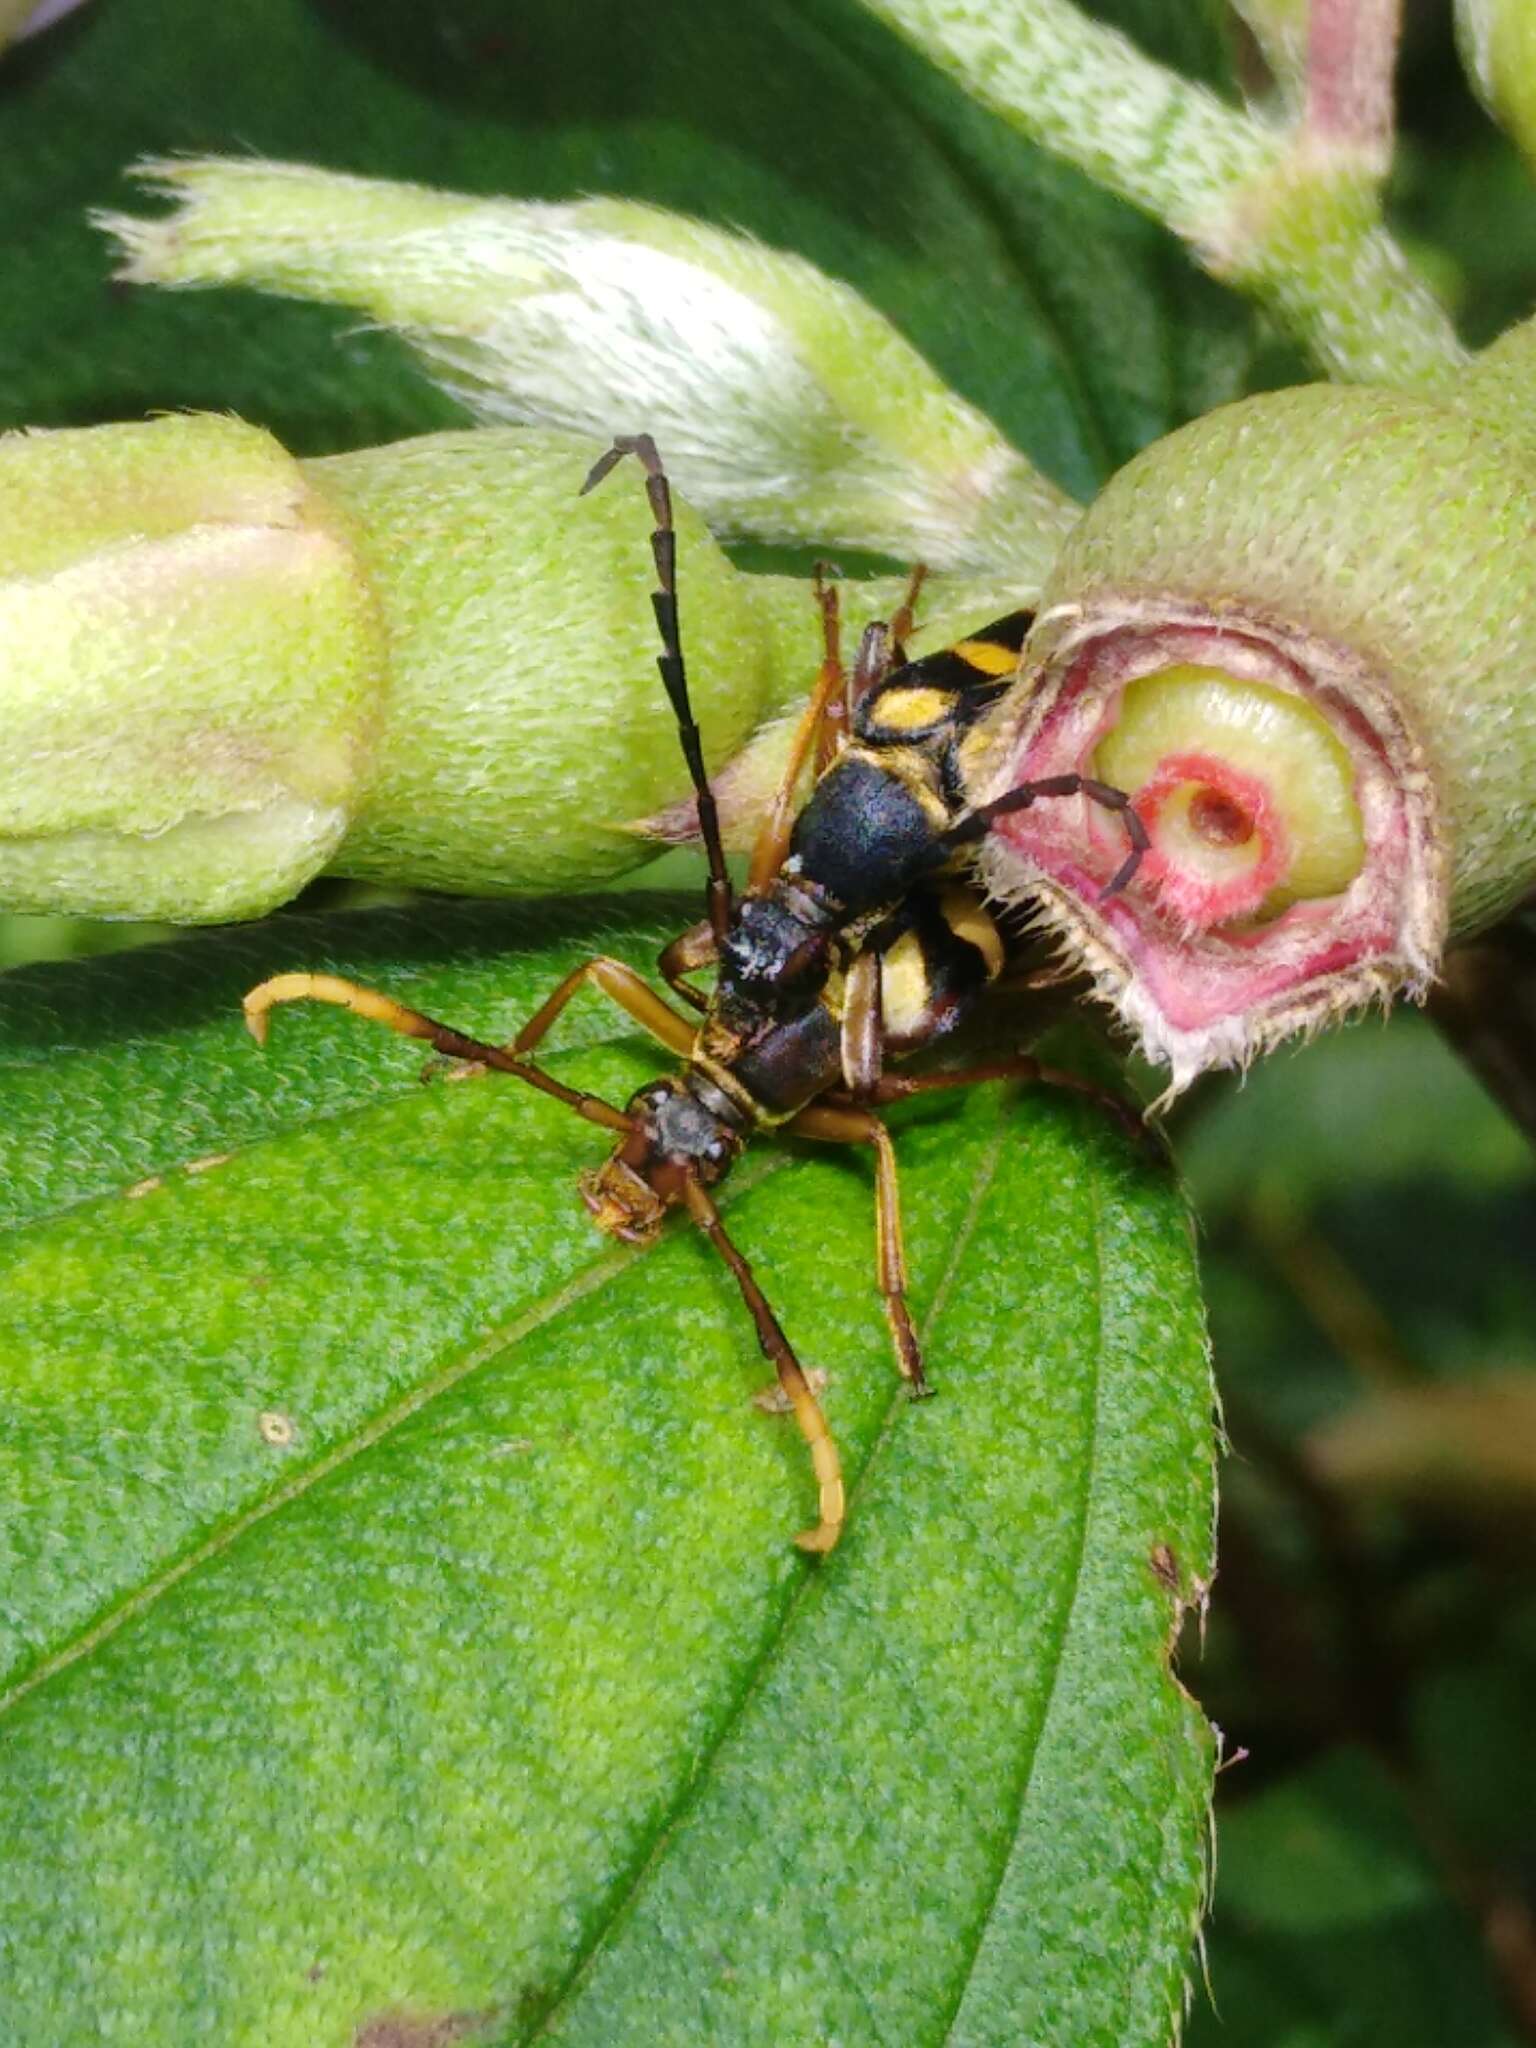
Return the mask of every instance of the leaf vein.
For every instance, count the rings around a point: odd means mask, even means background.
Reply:
[[[149,1608],[167,1591],[236,1542],[245,1532],[350,1463],[489,1360],[627,1270],[644,1252],[620,1245],[602,1253],[554,1292],[492,1331],[432,1377],[418,1384],[286,1483],[235,1516],[99,1616],[72,1641],[50,1654],[0,1696],[0,1717]],[[734,1180],[730,1197],[736,1199],[791,1163],[788,1153],[761,1153]]]
[[[479,1367],[624,1271],[640,1253],[620,1247],[601,1254],[552,1294],[488,1334],[429,1379],[418,1384],[285,1484],[250,1506],[134,1590],[76,1637],[42,1661],[0,1697],[0,1717],[142,1613],[175,1585],[228,1548],[248,1531],[361,1455]]]
[[[946,2048],[957,2040],[956,2031],[1022,1834],[1035,1773],[1058,1694],[1076,1609],[1082,1592],[1101,1431],[1104,1378],[1105,1286],[1102,1207],[1096,1185],[1089,1190],[1094,1222],[1091,1239],[1096,1274],[1091,1421],[1075,1513],[1070,1570],[1070,1589],[1049,1651],[1041,1711],[1023,1769],[1009,1832],[1010,1848],[1000,1860],[995,1883],[978,1922],[973,1950],[940,2039]]]
[[[803,1607],[820,1584],[820,1571],[809,1568],[794,1586],[776,1627],[770,1631],[714,1738],[664,1814],[629,1877],[617,1889],[613,1906],[583,1955],[578,1957],[542,2012],[533,2019],[522,2039],[526,2045],[545,2037],[637,1906],[650,1875],[702,1796],[714,1766],[763,1685],[767,1671],[793,1629]],[[921,1327],[926,1338],[964,1264],[986,1195],[996,1173],[1004,1141],[1001,1127],[980,1163],[972,1199],[955,1234]],[[849,1489],[849,1510],[854,1510],[908,1400],[904,1388],[894,1394],[864,1462]],[[866,1995],[854,1985],[868,2011]]]

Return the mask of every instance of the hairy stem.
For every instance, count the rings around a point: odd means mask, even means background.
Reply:
[[[1312,0],[1308,32],[1306,125],[1315,137],[1359,148],[1384,172],[1390,160],[1394,122],[1392,80],[1400,23],[1400,0]]]
[[[1263,123],[1148,58],[1125,35],[1089,20],[1063,0],[865,0],[865,4],[1009,122],[1181,236],[1208,270],[1269,304],[1326,368],[1345,381],[1387,382],[1404,388],[1439,386],[1464,356],[1446,314],[1380,221],[1375,159],[1363,160],[1361,144],[1390,138],[1390,111],[1382,112],[1395,36],[1395,0],[1319,0],[1309,38],[1307,116],[1295,131]]]

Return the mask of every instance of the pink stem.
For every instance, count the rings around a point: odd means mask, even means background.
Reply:
[[[1384,169],[1390,153],[1394,125],[1393,74],[1400,23],[1401,0],[1311,0],[1308,35],[1306,128],[1310,135],[1331,144],[1349,144],[1379,158]]]

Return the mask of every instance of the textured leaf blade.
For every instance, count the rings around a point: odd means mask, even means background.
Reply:
[[[764,1377],[727,1279],[684,1231],[636,1257],[588,1231],[570,1184],[598,1137],[517,1087],[416,1085],[419,1052],[329,1011],[285,1016],[263,1061],[207,999],[250,978],[250,934],[185,945],[120,1079],[142,1095],[206,1065],[289,1081],[241,1123],[241,1150],[210,1171],[47,1206],[10,1234],[3,1343],[13,1555],[4,1581],[21,1685],[2,1716],[11,2038],[41,2044],[108,2025],[126,2041],[367,2042],[409,2022],[486,2040],[1166,2040],[1199,1894],[1209,1753],[1202,1722],[1167,1674],[1167,1546],[1185,1583],[1208,1568],[1209,1398],[1186,1226],[1173,1190],[1087,1106],[992,1090],[923,1105],[900,1131],[915,1292],[942,1398],[915,1409],[896,1393],[873,1284],[868,1179],[858,1161],[763,1146],[741,1169],[727,1214],[809,1359],[832,1369],[828,1400],[856,1486],[846,1546],[820,1569],[788,1548],[811,1494],[799,1444],[746,1398]],[[580,939],[480,957],[437,915],[269,929],[258,944],[433,986],[436,1007],[493,1030],[585,946]],[[113,1174],[157,1143],[99,1045],[90,1056]],[[94,1015],[133,994],[119,961],[54,976],[53,1016]],[[612,1036],[561,1062],[584,1083],[620,1093],[655,1063]],[[18,1083],[16,1135],[36,1111],[37,970],[0,1090]],[[643,957],[656,931],[642,920],[610,946]]]

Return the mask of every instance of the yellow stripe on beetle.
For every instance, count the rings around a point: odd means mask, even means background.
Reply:
[[[896,1041],[907,1041],[921,1036],[930,1018],[934,991],[928,964],[921,940],[915,931],[908,931],[885,953],[882,965],[882,1021],[887,1038]]]
[[[920,732],[939,723],[952,713],[955,702],[954,693],[929,686],[888,689],[873,702],[868,715],[871,726],[895,733]]]
[[[994,921],[976,895],[968,889],[955,887],[944,890],[940,900],[940,912],[952,933],[959,939],[972,946],[982,955],[988,980],[996,979],[1002,970],[1005,957],[1003,944]]]
[[[983,640],[967,640],[956,643],[950,651],[975,669],[987,675],[1000,678],[1013,675],[1019,667],[1020,655],[1018,651],[996,643]]]

